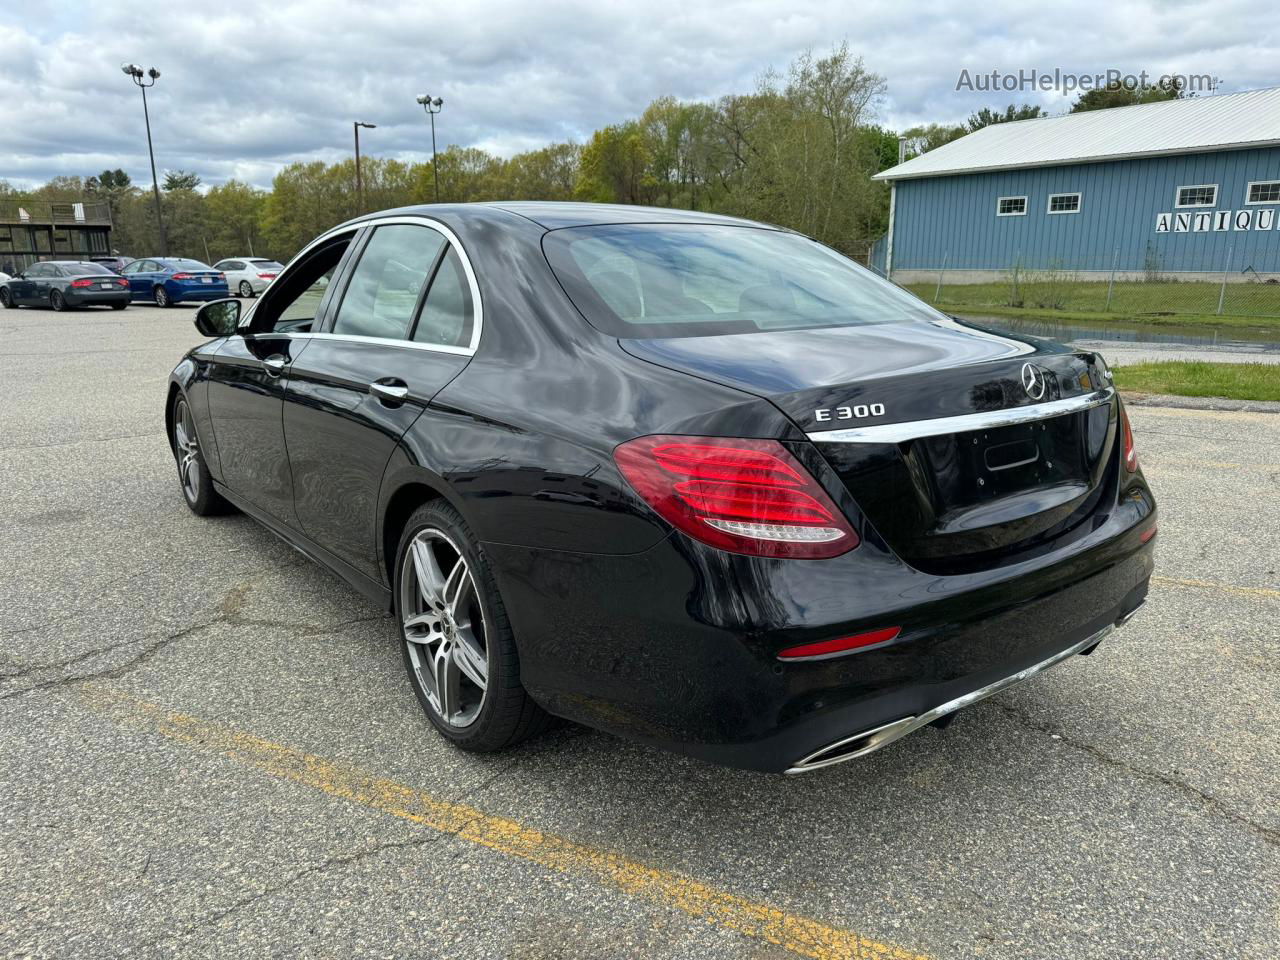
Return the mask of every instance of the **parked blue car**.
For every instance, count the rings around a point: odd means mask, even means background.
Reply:
[[[151,301],[164,308],[184,301],[210,301],[225,298],[230,295],[225,275],[200,261],[182,258],[152,258],[135,260],[121,269],[121,275],[129,280],[132,301]]]

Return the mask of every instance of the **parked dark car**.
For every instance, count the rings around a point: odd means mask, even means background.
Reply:
[[[729,765],[795,773],[864,755],[1053,664],[1090,651],[1144,602],[1151,573],[1157,507],[1140,469],[1126,412],[1100,355],[955,321],[820,244],[784,229],[699,213],[579,204],[515,203],[409,208],[365,217],[329,231],[306,248],[250,307],[230,299],[201,308],[195,323],[211,340],[191,350],[172,373],[165,414],[184,498],[197,515],[237,506],[397,616],[408,678],[429,719],[444,736],[465,749],[494,750],[529,736],[552,714]]]
[[[211,301],[227,297],[229,293],[225,275],[200,261],[181,258],[151,258],[132,261],[122,269],[121,275],[129,281],[133,301],[150,301],[161,307],[169,307],[185,301]]]
[[[48,307],[58,311],[85,306],[109,306],[116,310],[125,309],[130,299],[127,282],[99,264],[81,261],[45,261],[32,264],[19,274],[0,284],[0,305],[6,307],[33,306]]]
[[[133,262],[133,258],[121,256],[92,256],[90,260],[103,266],[118,274],[122,272],[124,267]]]

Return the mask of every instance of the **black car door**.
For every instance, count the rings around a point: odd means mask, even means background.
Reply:
[[[29,266],[17,277],[10,282],[9,287],[12,302],[16,304],[31,304],[35,302],[34,295],[35,284],[36,280],[45,268],[45,264],[37,263]]]
[[[401,437],[435,395],[468,364],[478,338],[480,305],[474,276],[452,237],[431,222],[411,218],[379,222],[362,237],[358,259],[345,270],[340,297],[336,291],[323,328],[312,336],[308,350],[293,363],[284,404],[284,429],[294,481],[295,509],[304,533],[372,579],[379,577],[375,525],[379,489],[384,469]]]
[[[242,498],[286,524],[296,527],[292,478],[283,431],[283,400],[291,365],[310,342],[306,338],[325,305],[330,284],[356,231],[336,235],[305,252],[276,285],[247,315],[239,333],[227,338],[214,355],[209,375],[208,403],[217,445],[223,483]]]

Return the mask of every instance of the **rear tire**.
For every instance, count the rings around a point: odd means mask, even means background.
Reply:
[[[51,291],[49,300],[51,308],[56,312],[61,312],[67,310],[68,306],[61,292],[57,290]]]
[[[194,426],[194,417],[186,398],[179,394],[175,400],[172,419],[173,426],[170,439],[177,467],[180,486],[185,501],[192,512],[200,516],[207,516],[227,512],[231,506],[214,488],[212,478],[205,463]]]
[[[242,280],[239,284],[239,294],[241,298],[254,298],[254,293],[251,284],[247,281]]]
[[[162,286],[156,286],[153,291],[153,297],[156,307],[165,308],[172,306],[172,301],[166,289]]]
[[[110,307],[114,310],[123,310],[128,306],[127,302],[122,301],[118,302],[113,302]]]
[[[18,305],[12,302],[11,296],[7,288],[0,288],[0,307],[7,309],[16,309]]]
[[[401,625],[401,648],[410,683],[423,711],[439,732],[456,747],[473,752],[491,752],[510,747],[544,730],[552,719],[526,693],[520,681],[519,655],[505,609],[487,559],[465,521],[449,503],[437,500],[418,508],[409,519],[401,536],[393,582],[395,613]],[[438,696],[442,681],[446,691],[444,699]]]

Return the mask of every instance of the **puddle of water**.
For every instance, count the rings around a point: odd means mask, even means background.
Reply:
[[[1038,319],[966,314],[960,318],[1001,330],[1063,341],[1092,340],[1136,344],[1161,344],[1246,350],[1250,352],[1280,352],[1280,331],[1194,326],[1168,328],[1116,323],[1098,324],[1087,321]]]

